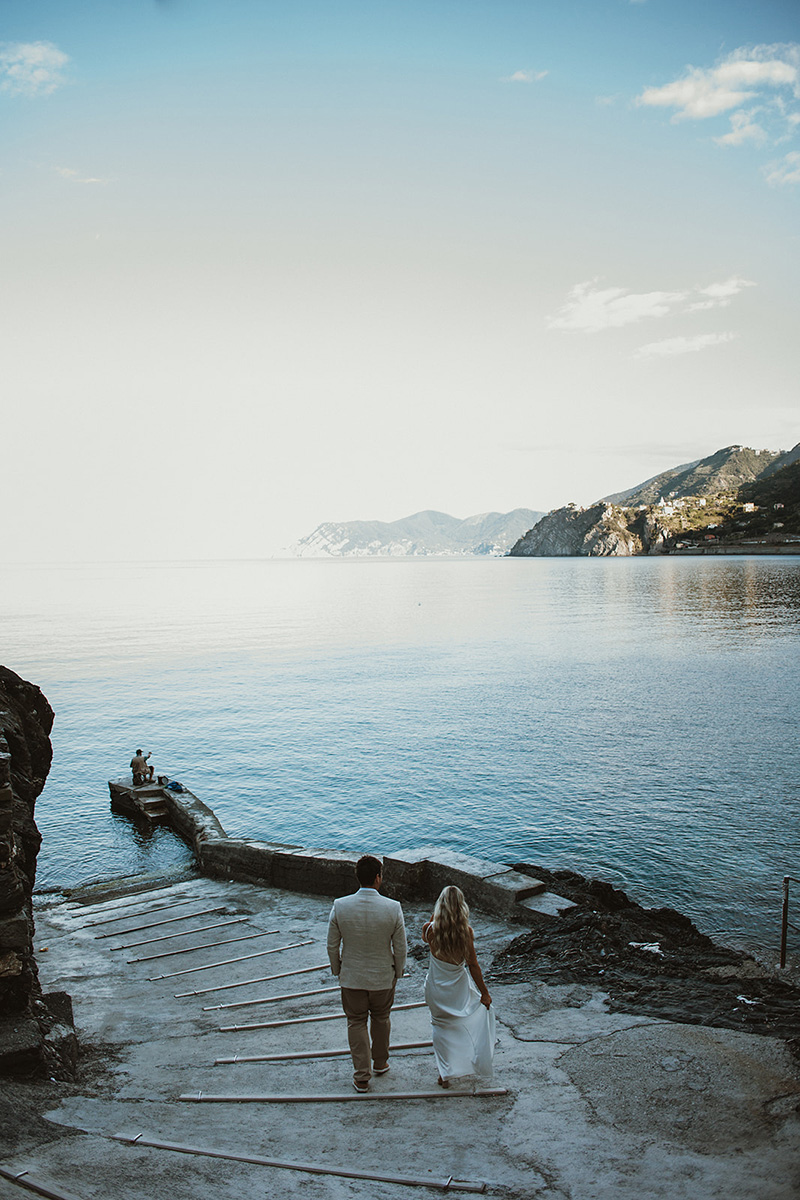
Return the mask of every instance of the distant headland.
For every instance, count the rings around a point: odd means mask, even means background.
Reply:
[[[609,495],[587,508],[570,505],[549,512],[511,547],[509,556],[627,556],[648,554],[749,553],[800,553],[800,443],[789,451],[756,450],[736,445],[727,447],[701,460],[676,467],[623,492]]]

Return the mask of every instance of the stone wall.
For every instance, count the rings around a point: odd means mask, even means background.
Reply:
[[[360,853],[338,850],[311,849],[300,846],[251,839],[229,838],[211,809],[186,788],[177,793],[166,786],[135,789],[127,778],[109,782],[113,808],[132,814],[143,813],[143,801],[152,802],[155,793],[162,799],[170,826],[192,847],[199,867],[204,874],[301,892],[338,897],[357,891],[354,869]],[[383,892],[394,899],[434,902],[443,887],[451,883],[463,889],[469,905],[532,925],[552,919],[573,906],[572,902],[547,890],[543,883],[504,864],[480,859],[437,846],[384,853]]]
[[[34,818],[35,803],[44,786],[53,754],[49,737],[55,715],[42,692],[9,669],[0,666],[0,1074],[27,1072],[40,1068],[57,1075],[69,1074],[76,1052],[69,997],[62,993],[42,996],[33,946],[34,932],[32,901],[37,856],[41,840]]]

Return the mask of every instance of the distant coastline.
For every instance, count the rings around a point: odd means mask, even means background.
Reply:
[[[485,557],[584,557],[674,554],[800,554],[800,442],[790,451],[759,450],[732,444],[702,459],[677,466],[626,490],[610,494],[586,508],[571,503],[546,513],[522,507],[507,513],[489,512],[462,519],[427,509],[392,522],[362,520],[324,523],[290,547],[293,556],[322,558]]]

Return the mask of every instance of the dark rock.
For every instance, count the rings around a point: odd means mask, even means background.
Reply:
[[[44,1043],[42,1049],[43,1062],[49,1076],[54,1079],[67,1080],[74,1078],[78,1059],[78,1041],[75,1033],[71,998],[67,992],[58,991],[44,994],[35,1007],[40,1028],[44,1035]]]
[[[73,1070],[78,1052],[68,996],[62,993],[48,1001],[41,994],[33,948],[34,927],[32,897],[41,838],[34,820],[34,806],[46,780],[53,754],[49,738],[54,712],[39,689],[5,667],[0,667],[0,1023],[0,1074],[46,1073],[56,1078],[67,1078]]]
[[[688,917],[670,908],[646,909],[607,884],[564,871],[551,872],[537,865],[518,863],[514,868],[537,876],[577,904],[556,921],[516,938],[495,960],[489,975],[497,982],[542,981],[553,984],[590,984],[606,992],[610,1010],[652,1015],[667,1020],[723,1027],[784,1038],[792,1046],[800,1046],[800,989],[779,978],[747,954],[719,945],[696,928]]]
[[[37,1020],[31,1015],[25,1013],[13,1018],[0,1018],[0,1075],[28,1075],[41,1068],[43,1035]]]

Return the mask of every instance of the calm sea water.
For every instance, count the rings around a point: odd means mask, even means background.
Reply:
[[[40,685],[56,711],[53,769],[36,811],[44,839],[37,886],[51,888],[123,873],[166,869],[190,860],[185,846],[165,829],[146,835],[110,812],[107,779],[122,774],[137,746],[152,751],[156,770],[181,780],[214,808],[230,835],[379,852],[435,843],[500,861],[526,860],[606,878],[643,903],[676,906],[714,937],[766,950],[776,945],[782,876],[800,873],[800,750],[796,733],[800,685],[800,560],[782,558],[289,561],[2,568],[0,661]]]

